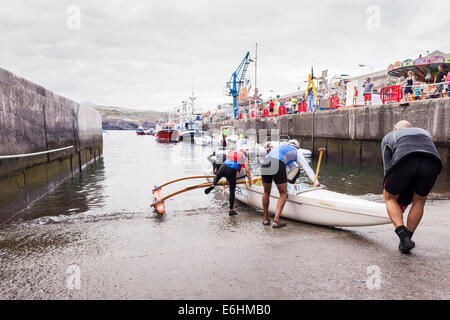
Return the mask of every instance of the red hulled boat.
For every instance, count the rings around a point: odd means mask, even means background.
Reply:
[[[162,143],[176,143],[181,142],[183,138],[180,131],[174,127],[176,126],[172,124],[165,124],[158,129],[155,135],[156,139],[157,142]]]

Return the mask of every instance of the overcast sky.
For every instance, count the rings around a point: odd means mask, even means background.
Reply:
[[[317,74],[327,67],[330,76],[339,73],[345,73],[354,76],[368,72],[371,68],[358,68],[358,64],[370,64],[375,71],[383,69],[396,60],[404,60],[437,49],[450,53],[450,9],[448,0],[420,1],[319,1],[251,1],[247,0],[235,1],[188,1],[134,1],[78,1],[44,0],[36,1],[0,0],[0,66],[60,94],[77,101],[88,101],[96,104],[158,110],[168,110],[190,95],[193,87],[200,108],[212,108],[223,102],[231,102],[231,98],[223,94],[225,84],[248,50],[254,57],[255,43],[258,42],[258,86],[265,97],[295,91],[298,86],[303,86],[312,64]],[[248,73],[250,78],[254,82],[254,65],[250,65]],[[71,5],[80,9],[79,30],[76,12]]]

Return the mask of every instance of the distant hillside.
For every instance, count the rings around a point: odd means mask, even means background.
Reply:
[[[146,129],[155,127],[157,121],[163,116],[164,112],[136,110],[126,108],[107,106],[99,106],[93,105],[92,107],[99,111],[102,117],[103,130],[131,130],[136,129],[140,124]]]

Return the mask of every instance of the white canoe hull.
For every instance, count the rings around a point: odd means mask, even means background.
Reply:
[[[387,224],[391,223],[384,204],[366,200],[318,188],[313,190],[305,191],[298,194],[290,194],[283,210],[281,216],[289,219],[307,223],[333,227],[346,227],[369,226]],[[250,206],[262,209],[262,200],[263,188],[258,186],[237,186],[235,194],[236,199]],[[275,186],[272,191],[269,208],[269,213],[275,214],[279,194]]]
[[[332,227],[355,227],[381,225],[391,223],[384,204],[371,201],[327,190],[322,187],[313,189],[311,187],[300,184],[294,185],[290,184],[288,199],[282,212],[281,217],[301,222]],[[253,207],[263,210],[262,203],[263,187],[255,185],[250,186],[244,185],[237,185],[235,195],[236,200]],[[274,215],[276,211],[276,207],[279,196],[277,188],[273,184],[269,207],[269,214]],[[205,170],[205,174],[210,174],[209,170]]]

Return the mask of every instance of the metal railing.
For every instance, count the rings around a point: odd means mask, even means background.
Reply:
[[[12,155],[0,156],[0,160],[3,159],[21,158],[34,156],[39,155],[47,154],[65,150],[73,148],[73,146],[69,146],[67,147],[56,149],[45,151],[33,153],[22,154],[16,155]]]

